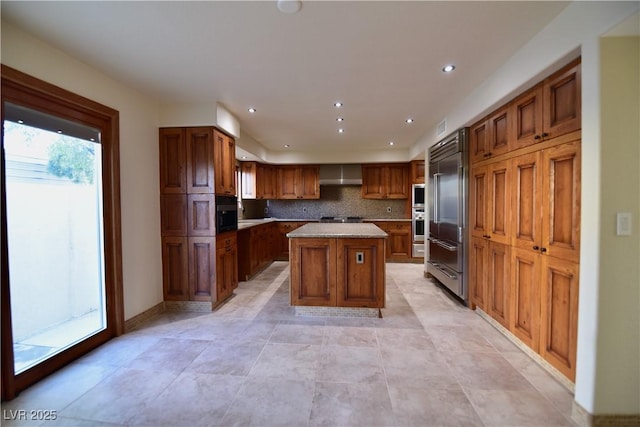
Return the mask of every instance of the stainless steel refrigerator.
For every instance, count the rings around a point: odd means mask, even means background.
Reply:
[[[468,176],[468,128],[462,128],[430,147],[428,154],[429,169],[428,184],[429,222],[427,272],[444,285],[466,304],[468,299],[467,275],[465,269],[467,255],[466,226],[468,192],[467,188]]]

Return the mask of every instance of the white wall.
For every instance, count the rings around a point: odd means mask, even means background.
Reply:
[[[590,413],[637,413],[638,395],[628,395],[630,382],[640,383],[640,376],[630,371],[623,385],[609,380],[606,390],[596,390],[596,378],[607,377],[618,367],[618,362],[627,364],[627,355],[637,354],[640,343],[637,334],[617,341],[616,352],[606,351],[604,342],[598,340],[599,336],[617,336],[617,324],[602,319],[600,315],[600,297],[611,285],[611,281],[634,282],[637,287],[637,276],[611,277],[601,280],[600,269],[608,253],[601,253],[600,225],[603,207],[600,195],[609,189],[601,186],[600,152],[607,148],[608,141],[601,138],[600,127],[600,36],[638,10],[638,2],[573,2],[497,71],[446,117],[449,130],[469,125],[502,103],[578,55],[582,56],[582,178],[580,291],[576,385],[575,400]],[[413,151],[426,150],[437,141],[436,130],[432,129],[418,141]],[[637,297],[634,312],[623,312],[629,306],[622,303],[620,315],[628,319],[637,314]],[[621,197],[628,195],[622,190]],[[629,403],[633,398],[637,404]]]
[[[595,413],[631,413],[640,414],[640,309],[640,229],[638,221],[640,217],[640,170],[638,166],[640,158],[640,37],[607,37],[600,40],[601,54],[601,124],[602,146],[600,161],[601,172],[600,177],[601,188],[612,190],[602,192],[600,207],[600,281],[601,287],[598,314],[600,332],[597,341],[598,354],[596,369],[596,386]],[[628,212],[632,214],[632,236],[616,236],[616,212]]]
[[[158,132],[158,112],[155,103],[150,99],[130,88],[123,86],[103,74],[7,23],[2,20],[1,35],[1,60],[4,64],[40,79],[118,110],[120,121],[120,164],[121,192],[124,299],[125,319],[129,318],[163,301],[160,232]]]

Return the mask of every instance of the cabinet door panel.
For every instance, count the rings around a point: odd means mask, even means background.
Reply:
[[[485,303],[486,299],[487,279],[488,247],[489,243],[486,239],[472,237],[469,252],[470,259],[469,264],[470,268],[469,277],[469,296],[471,304],[486,310]]]
[[[490,222],[489,227],[490,235],[492,240],[504,244],[510,244],[511,235],[510,234],[511,223],[510,216],[511,207],[510,190],[511,186],[509,165],[507,161],[497,162],[489,166],[489,189],[488,193],[489,207],[489,218]]]
[[[384,240],[372,239],[337,239],[337,282],[341,284],[337,291],[337,305],[348,307],[383,307],[385,299],[384,288],[385,267]]]
[[[488,141],[488,128],[487,121],[484,120],[471,127],[469,136],[470,158],[471,163],[479,162],[487,158],[486,154],[489,152]]]
[[[243,199],[259,199],[261,195],[258,187],[258,183],[260,166],[255,162],[242,162],[240,167],[241,173],[241,193]]]
[[[488,235],[487,213],[488,193],[487,195],[488,179],[488,170],[486,166],[472,168],[470,176],[470,193],[469,216],[470,227],[472,236],[481,238]]]
[[[425,184],[425,160],[415,160],[411,162],[411,184]]]
[[[279,189],[278,198],[281,199],[297,199],[296,182],[296,168],[291,166],[278,166],[278,191]]]
[[[161,230],[162,236],[187,236],[187,195],[181,194],[166,194],[161,196]]]
[[[511,212],[513,216],[513,246],[530,250],[538,250],[542,245],[541,237],[542,203],[542,175],[540,171],[540,152],[515,157],[512,162],[513,192]]]
[[[160,190],[162,194],[179,193],[186,193],[187,186],[186,171],[186,161],[187,163],[185,137],[184,130],[180,128],[162,128],[159,130],[160,172]]]
[[[235,141],[230,137],[216,130],[212,133],[215,144],[214,164],[215,168],[215,194],[236,195],[235,174]]]
[[[511,273],[512,278],[511,301],[511,314],[510,331],[535,351],[538,351],[540,298],[540,270],[539,259],[542,255],[532,252],[516,248],[512,248],[511,252],[512,256]]]
[[[186,132],[187,150],[187,193],[213,193],[214,189],[214,151],[211,128],[204,127],[202,128],[187,128]]]
[[[491,316],[506,328],[509,328],[509,319],[510,283],[511,279],[510,274],[510,253],[509,246],[492,242],[489,246],[488,275],[488,292],[487,306],[488,314]]]
[[[163,291],[165,300],[188,300],[189,296],[188,242],[186,237],[162,237],[162,244],[163,276]]]
[[[383,167],[376,165],[362,165],[363,184],[361,188],[362,194],[362,198],[382,199],[385,196],[384,185]]]
[[[296,178],[299,181],[297,198],[312,199],[320,199],[319,172],[319,167],[315,166],[304,166],[299,168],[299,172]]]
[[[388,173],[387,180],[388,181],[387,188],[387,197],[390,199],[406,199],[408,196],[408,189],[409,185],[408,174],[409,172],[406,164],[400,164],[396,165],[389,165],[387,168]]]
[[[215,237],[190,237],[189,240],[189,295],[191,300],[196,301],[211,301],[213,295],[215,295],[216,266]]]
[[[188,236],[215,236],[215,217],[214,196],[209,194],[195,194],[191,195],[188,195]]]
[[[290,263],[291,273],[290,282],[291,280],[291,305],[326,306],[336,306],[336,239],[308,239],[291,239]]]
[[[509,150],[513,150],[529,146],[542,141],[543,115],[543,95],[542,85],[538,85],[519,97],[510,104],[512,125],[512,137],[509,143]]]
[[[571,380],[575,380],[576,347],[577,339],[578,293],[578,265],[573,263],[553,258],[548,256],[544,256],[542,270],[540,354],[549,362]]]
[[[549,135],[545,138],[553,138],[577,130],[581,128],[581,67],[579,63],[571,65],[550,77],[544,83],[544,103],[546,110],[544,116],[544,131]]]
[[[489,154],[491,158],[507,152],[509,148],[509,143],[511,136],[510,110],[507,108],[503,108],[497,112],[488,119],[489,131],[488,137],[489,139]]]
[[[542,235],[544,239],[542,243],[543,251],[553,256],[575,262],[579,262],[580,212],[580,147],[578,142],[559,145],[544,151],[542,159],[544,167],[543,173],[547,180],[543,193],[544,208],[543,213]]]

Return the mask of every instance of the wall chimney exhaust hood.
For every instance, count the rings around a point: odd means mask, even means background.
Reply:
[[[360,164],[320,164],[319,179],[319,185],[362,185],[362,170]]]

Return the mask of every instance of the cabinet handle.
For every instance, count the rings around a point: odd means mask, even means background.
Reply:
[[[545,132],[543,133],[542,134],[542,138],[545,138],[549,136],[549,134]]]
[[[533,250],[538,251],[540,249],[539,246],[535,245],[537,246],[533,246]]]
[[[546,253],[547,252],[547,248],[543,248],[545,247],[541,248],[540,250],[542,253]]]
[[[535,135],[534,138],[536,140],[540,140],[542,137],[539,135]]]

